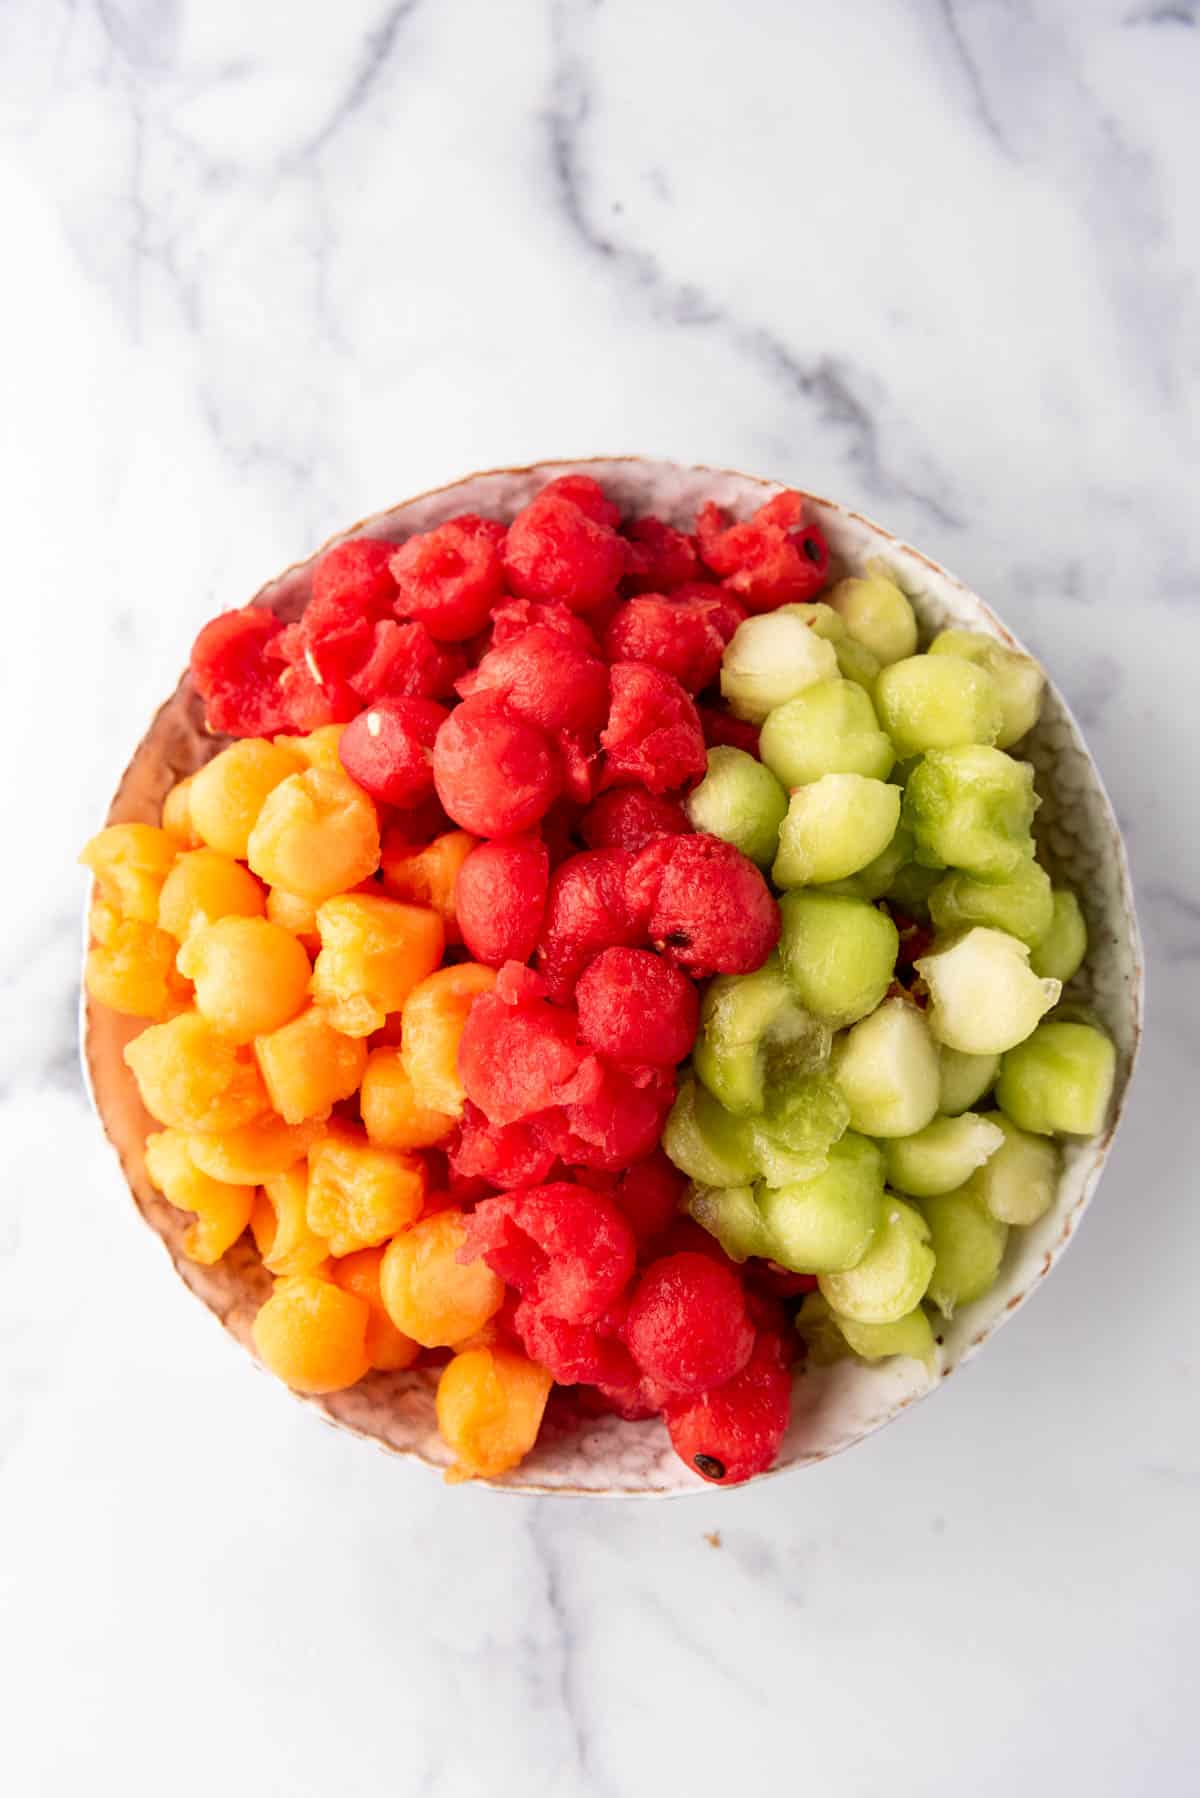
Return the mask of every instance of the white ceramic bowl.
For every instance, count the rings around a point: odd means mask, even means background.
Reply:
[[[945,1326],[935,1373],[908,1359],[870,1366],[850,1360],[797,1375],[793,1420],[775,1471],[813,1464],[860,1441],[927,1393],[986,1343],[1044,1280],[1076,1231],[1109,1153],[1136,1057],[1142,1023],[1142,954],[1126,857],[1108,796],[1068,706],[1050,683],[1039,724],[1020,751],[1034,763],[1042,804],[1036,821],[1041,852],[1054,877],[1076,889],[1086,913],[1091,944],[1086,962],[1067,993],[1095,1009],[1117,1046],[1117,1076],[1108,1126],[1101,1136],[1067,1145],[1056,1204],[1036,1225],[1012,1231],[1001,1275],[991,1292]],[[623,457],[482,473],[415,498],[353,526],[341,537],[402,537],[469,510],[508,521],[548,479],[584,467],[626,510],[653,513],[689,527],[700,504],[710,498],[742,518],[780,489],[779,484],[727,471]],[[93,1101],[142,1217],[162,1240],[180,1277],[248,1350],[251,1322],[271,1283],[244,1239],[215,1267],[199,1267],[181,1255],[186,1217],[161,1199],[146,1180],[142,1145],[150,1124],[120,1052],[139,1026],[84,1001],[83,1055]],[[533,1493],[663,1497],[707,1488],[675,1455],[660,1422],[632,1424],[606,1417],[581,1430],[546,1435],[530,1458],[495,1485]],[[912,601],[925,638],[949,624],[981,631],[1021,648],[993,611],[947,572],[864,517],[830,501],[809,495],[810,513],[829,537],[837,574],[860,572],[869,557],[882,557]],[[371,1375],[354,1389],[305,1401],[335,1424],[442,1470],[450,1461],[434,1421],[434,1375],[411,1372]],[[114,797],[108,819],[158,821],[162,799],[171,785],[207,760],[220,744],[205,736],[199,700],[186,674],[143,737]],[[306,602],[314,555],[264,587],[254,602],[294,618]]]

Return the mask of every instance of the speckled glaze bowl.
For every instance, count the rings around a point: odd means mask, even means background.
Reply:
[[[932,1375],[911,1359],[870,1366],[849,1360],[797,1375],[793,1421],[775,1471],[812,1465],[862,1440],[930,1391],[983,1346],[1044,1280],[1076,1231],[1103,1170],[1132,1074],[1142,1026],[1142,954],[1126,857],[1108,796],[1069,708],[1050,684],[1039,724],[1021,751],[1033,762],[1042,803],[1036,822],[1041,850],[1053,877],[1076,888],[1088,917],[1090,953],[1066,996],[1093,1007],[1117,1045],[1117,1078],[1108,1127],[1100,1137],[1067,1145],[1056,1204],[1036,1225],[1013,1232],[997,1285],[944,1328],[939,1363]],[[733,472],[633,458],[556,463],[478,474],[403,503],[349,528],[344,538],[408,536],[468,510],[508,521],[548,479],[583,467],[628,511],[650,512],[689,527],[700,504],[712,498],[740,519],[781,489],[779,484]],[[187,1218],[156,1194],[146,1178],[142,1144],[151,1125],[121,1054],[139,1025],[84,1001],[83,1055],[93,1101],[142,1218],[160,1237],[179,1276],[248,1351],[252,1320],[271,1283],[245,1238],[215,1267],[196,1266],[181,1254]],[[509,1491],[620,1497],[667,1496],[708,1489],[675,1455],[660,1421],[632,1424],[606,1417],[573,1432],[548,1433],[523,1465],[494,1484]],[[835,575],[860,572],[869,557],[881,557],[913,602],[925,639],[946,625],[970,628],[1022,647],[987,605],[944,570],[861,515],[811,495],[811,513],[830,539]],[[353,1389],[304,1401],[338,1426],[442,1470],[450,1459],[436,1432],[433,1375],[373,1373]],[[108,821],[158,821],[162,799],[173,784],[209,759],[221,743],[205,735],[200,703],[186,674],[142,739],[113,799]],[[306,603],[314,555],[264,587],[254,602],[293,619]]]

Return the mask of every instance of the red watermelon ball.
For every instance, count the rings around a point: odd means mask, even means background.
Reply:
[[[779,910],[760,871],[732,845],[705,833],[659,839],[641,852],[634,863],[626,886],[631,908],[643,925],[646,937],[668,959],[696,979],[719,973],[745,973],[759,968],[778,942],[780,930]]]
[[[430,797],[434,789],[432,752],[439,730],[450,714],[430,699],[395,697],[380,699],[348,723],[339,741],[339,757],[348,775],[376,801],[403,809]]]
[[[548,848],[538,835],[484,842],[470,852],[458,873],[455,894],[456,917],[463,940],[474,959],[497,969],[508,961],[525,962],[532,956],[541,930],[549,884],[550,861]]]
[[[436,640],[456,643],[475,635],[487,625],[492,608],[502,596],[504,582],[499,549],[505,532],[498,523],[469,514],[454,518],[430,531],[410,538],[391,558],[390,570],[397,584],[395,607],[398,617],[421,620]]]
[[[699,1020],[699,998],[689,978],[650,950],[616,945],[601,952],[578,978],[575,995],[581,1037],[595,1050],[615,1061],[674,1067],[691,1051]]]
[[[625,1327],[626,1344],[642,1372],[665,1391],[677,1397],[691,1397],[710,1391],[735,1377],[748,1364],[756,1338],[739,1278],[733,1270],[702,1254],[685,1251],[656,1259],[645,1270],[632,1295]]]
[[[694,1398],[670,1400],[663,1411],[671,1441],[680,1458],[711,1483],[736,1485],[771,1468],[790,1423],[792,1378],[780,1351],[778,1337],[760,1334],[749,1362],[737,1375],[714,1390]]]
[[[434,781],[438,796],[448,816],[463,829],[479,837],[504,837],[521,834],[539,821],[552,803],[559,789],[559,772],[551,744],[543,732],[499,706],[490,694],[467,699],[454,709],[439,730],[433,752]]]
[[[504,570],[510,589],[519,596],[537,600],[559,600],[574,611],[587,612],[613,595],[625,570],[627,549],[612,525],[594,516],[596,508],[589,499],[587,510],[561,492],[548,491],[540,495],[518,514],[508,529],[503,555]]]

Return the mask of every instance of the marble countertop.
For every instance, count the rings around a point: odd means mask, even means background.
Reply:
[[[1200,657],[1200,215],[1194,191],[1200,36],[1195,0],[806,0],[550,0],[344,0],[336,7],[202,0],[16,0],[0,9],[0,213],[4,218],[4,724],[0,1273],[0,1784],[16,1798],[119,1791],[131,1798],[615,1795],[793,1785],[824,1795],[1193,1794],[1200,1786],[1193,1705],[1200,1662],[1200,1413],[1196,1337],[1200,876],[1196,670]],[[1046,1290],[943,1395],[840,1461],[749,1490],[661,1506],[524,1500],[440,1484],[324,1429],[246,1363],[175,1283],[122,1196],[85,1105],[75,1055],[79,847],[145,717],[173,681],[196,626],[349,519],[474,466],[625,449],[742,466],[850,500],[946,563],[992,601],[1049,665],[1085,724],[1128,836],[1148,947],[1151,1029],[1127,1121],[1087,1227]]]

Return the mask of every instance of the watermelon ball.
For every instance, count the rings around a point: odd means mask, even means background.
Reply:
[[[620,511],[618,506],[606,496],[601,485],[593,477],[583,474],[573,474],[554,478],[542,488],[538,498],[558,498],[571,502],[596,523],[612,528],[620,523]]]
[[[560,601],[574,611],[587,612],[614,594],[625,567],[625,545],[612,526],[593,517],[594,505],[585,511],[572,499],[551,491],[539,495],[513,519],[506,537],[503,555],[505,576],[513,593],[535,600]]]
[[[598,1064],[579,1040],[575,1012],[499,988],[476,998],[468,1015],[458,1051],[458,1068],[467,1096],[493,1124],[504,1125],[589,1094],[599,1086],[601,1074]]]
[[[616,787],[601,793],[587,808],[580,821],[580,832],[585,843],[592,849],[618,848],[635,853],[661,836],[687,834],[691,826],[681,806],[669,796],[652,794],[641,787]]]
[[[504,1126],[492,1125],[478,1107],[468,1100],[465,1105],[462,1123],[448,1150],[449,1166],[457,1182],[481,1179],[491,1187],[505,1189],[542,1184],[552,1172],[557,1157],[532,1125],[522,1119]]]
[[[503,526],[468,513],[450,520],[432,530],[409,539],[391,558],[390,567],[398,588],[394,607],[399,617],[420,620],[438,642],[460,642],[485,628],[493,605],[500,599],[504,583],[499,547],[504,537]]]
[[[699,562],[695,544],[689,536],[650,514],[631,521],[626,528],[627,548],[627,571],[623,586],[630,593],[648,592],[662,594],[698,578],[700,573]]]
[[[594,1060],[590,1065],[599,1074],[591,1089],[546,1115],[538,1124],[545,1140],[563,1162],[571,1166],[615,1172],[629,1167],[654,1152],[676,1093],[673,1072],[658,1067],[620,1068]]]
[[[741,749],[756,758],[760,757],[759,745],[760,728],[755,724],[735,718],[731,713],[718,706],[700,706],[698,709],[705,741],[707,747],[729,746]]]
[[[607,717],[609,701],[608,669],[600,659],[548,625],[535,625],[489,649],[475,668],[458,682],[458,691],[464,697],[488,691],[504,701],[509,709],[550,734],[598,732]]]
[[[717,589],[694,586],[679,595],[644,594],[628,601],[614,614],[605,631],[604,650],[610,661],[638,662],[653,666],[676,678],[693,695],[711,684],[720,672],[725,645],[744,613]],[[714,598],[698,597],[706,592]]]
[[[509,713],[489,695],[478,695],[459,704],[441,726],[433,750],[434,783],[440,802],[450,818],[462,828],[479,837],[502,837],[520,834],[538,822],[552,802],[559,788],[559,770],[549,740],[535,727]]]
[[[601,952],[579,978],[575,992],[581,1037],[590,1047],[614,1061],[674,1067],[691,1051],[699,1020],[699,1001],[694,985],[682,972],[648,950],[616,945]]]
[[[558,1384],[568,1386],[584,1383],[617,1387],[636,1386],[639,1382],[638,1369],[620,1340],[600,1333],[594,1324],[570,1323],[547,1312],[541,1305],[522,1298],[513,1312],[514,1329],[529,1357],[550,1372]]]
[[[782,604],[809,601],[826,585],[829,568],[829,548],[820,527],[803,523],[803,497],[793,492],[784,492],[760,507],[749,521],[731,524],[726,515],[710,501],[698,513],[696,529],[702,559],[752,613],[771,610]]]
[[[221,614],[202,627],[191,650],[190,667],[194,685],[206,703],[206,718],[210,730],[235,736],[269,736],[286,729],[289,723],[279,685],[280,666],[271,653],[284,627],[272,612],[264,607],[250,606]]]
[[[556,868],[551,879],[543,926],[537,949],[537,962],[545,977],[551,997],[562,1002],[570,998],[579,975],[591,960],[605,948],[640,942],[644,934],[627,898],[627,885],[634,866],[634,856],[620,849],[585,851],[569,857]]]
[[[658,795],[702,777],[706,769],[706,752],[701,724],[693,700],[676,678],[657,668],[636,662],[616,662],[610,671],[612,698],[608,723],[599,740],[606,754],[604,785],[640,784]]]
[[[321,557],[313,569],[309,600],[299,621],[287,628],[280,646],[294,672],[291,705],[300,717],[316,716],[315,698],[305,691],[307,679],[325,692],[330,716],[340,720],[345,711],[344,695],[349,681],[371,654],[375,627],[384,619],[390,622],[396,587],[388,567],[397,545],[372,539],[359,539],[336,546]]]
[[[733,1270],[702,1254],[685,1251],[658,1258],[647,1266],[632,1294],[625,1329],[625,1342],[642,1373],[671,1396],[689,1398],[708,1392],[734,1378],[749,1362],[756,1339],[739,1278]]]
[[[775,1337],[765,1333],[759,1337],[747,1365],[729,1381],[698,1397],[668,1401],[663,1412],[672,1443],[680,1458],[710,1483],[729,1485],[739,1484],[772,1467],[787,1431],[791,1411],[792,1381]]]
[[[525,962],[533,955],[540,933],[546,905],[550,874],[549,852],[538,835],[482,843],[472,850],[458,871],[455,890],[455,913],[463,940],[475,960],[498,968],[508,961]]]
[[[585,619],[559,601],[538,602],[525,598],[511,597],[504,600],[493,609],[490,648],[503,647],[533,627],[548,629],[565,638],[578,649],[598,657],[600,650],[595,634]]]
[[[613,1190],[612,1197],[631,1225],[641,1246],[659,1239],[678,1214],[688,1183],[660,1149],[656,1149],[652,1154],[624,1172]]]
[[[348,723],[361,709],[361,698],[328,657],[318,662],[316,651],[306,650],[298,636],[299,626],[285,627],[275,647],[285,662],[279,673],[279,688],[290,731],[304,734],[333,723]]]
[[[388,566],[397,552],[397,544],[365,537],[336,545],[321,557],[313,569],[310,598],[304,615],[316,633],[338,629],[347,629],[388,616],[395,598],[396,584]]]
[[[613,1201],[605,1195],[566,1180],[485,1198],[466,1221],[464,1245],[459,1258],[465,1262],[482,1256],[495,1273],[545,1313],[573,1324],[595,1323],[621,1293],[635,1268],[636,1242],[631,1227]]]
[[[449,714],[433,701],[415,698],[387,698],[377,701],[347,725],[339,741],[338,754],[346,773],[376,801],[400,808],[414,805],[433,795],[432,749],[439,730]]]
[[[662,838],[638,854],[630,873],[627,891],[629,903],[650,942],[670,961],[696,979],[719,973],[745,973],[759,968],[779,941],[780,927],[779,910],[760,871],[733,845],[706,834]]]
[[[455,684],[466,670],[465,658],[459,649],[438,644],[423,623],[413,620],[399,622],[390,618],[374,625],[369,647],[362,662],[349,677],[349,684],[358,696],[369,703],[388,696],[446,700],[454,695]]]

